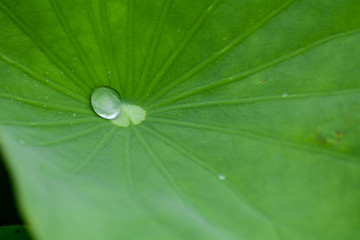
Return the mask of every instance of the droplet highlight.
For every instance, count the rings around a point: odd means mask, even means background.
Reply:
[[[94,110],[100,117],[107,119],[114,119],[120,115],[122,103],[121,102],[119,94],[114,90],[110,88],[106,87],[102,87],[95,89],[92,95],[91,99],[91,103]]]

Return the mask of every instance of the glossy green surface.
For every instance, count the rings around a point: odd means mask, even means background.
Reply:
[[[186,1],[182,0],[90,1],[81,0],[45,1],[0,0],[0,133],[8,164],[15,179],[17,193],[23,214],[31,225],[34,235],[41,240],[115,239],[178,240],[278,240],[352,240],[360,238],[360,7],[359,0],[300,0],[296,1],[264,0]],[[123,128],[97,116],[92,109],[90,100],[93,90],[102,86],[108,86],[118,91],[123,101],[144,108],[147,118],[140,124]]]

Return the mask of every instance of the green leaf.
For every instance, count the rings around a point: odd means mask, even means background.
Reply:
[[[155,1],[86,0],[42,1],[0,0],[0,104],[2,111],[0,118],[1,143],[7,155],[7,162],[14,176],[21,209],[37,238],[54,240],[91,239],[227,239],[353,240],[360,238],[360,43],[360,2],[356,0],[289,1],[271,0],[247,1],[243,0]],[[90,99],[94,89],[105,86],[118,90],[122,101],[132,107],[128,112],[135,115],[143,108],[147,117],[137,125],[121,120],[122,124],[99,117],[92,109]]]
[[[1,227],[0,228],[0,240],[29,240],[31,239],[26,228],[22,226],[3,226]]]

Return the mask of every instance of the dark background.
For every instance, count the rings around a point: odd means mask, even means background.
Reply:
[[[8,173],[7,169],[3,160],[4,157],[0,148],[0,227],[6,225],[14,225],[23,224],[23,223],[19,215],[19,213],[15,203],[13,189],[12,191],[12,186],[10,181],[10,177]]]

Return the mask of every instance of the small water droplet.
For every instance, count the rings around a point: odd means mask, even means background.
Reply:
[[[64,72],[61,72],[61,74],[64,74]]]
[[[226,178],[227,177],[223,174],[219,174],[218,176],[219,180],[224,181]]]
[[[121,102],[119,94],[114,90],[110,88],[106,87],[101,87],[96,89],[95,89],[92,95],[91,100],[92,106],[95,112],[100,116],[106,119],[114,119],[119,116],[119,115],[121,111]]]
[[[46,79],[47,82],[49,82],[49,79]]]
[[[70,70],[73,72],[74,72],[74,69]]]
[[[108,75],[109,74],[112,72],[108,71]]]
[[[286,92],[285,91],[282,95],[282,97],[286,98],[287,96],[288,98],[288,93]]]
[[[73,116],[76,117],[76,113],[73,113]]]
[[[75,56],[74,60],[76,61],[77,59]]]
[[[44,108],[48,107],[45,105],[44,105],[43,104]]]
[[[46,72],[46,74],[49,74],[49,72]]]

